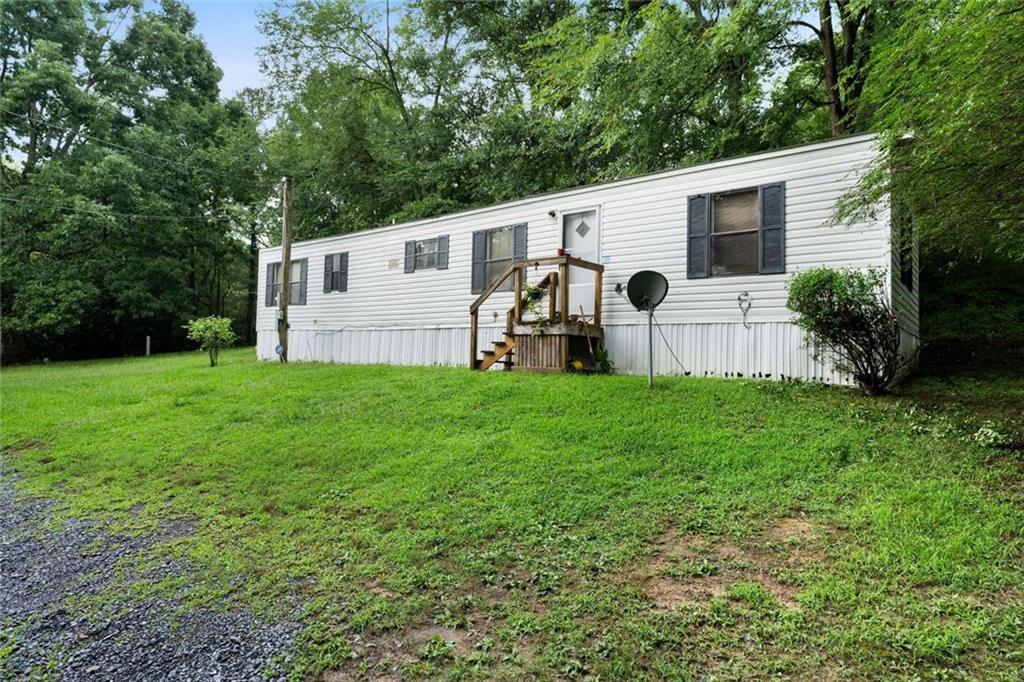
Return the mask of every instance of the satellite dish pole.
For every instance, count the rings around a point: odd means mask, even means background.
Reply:
[[[641,271],[634,274],[626,285],[627,296],[632,304],[640,311],[646,311],[648,318],[648,386],[653,387],[653,336],[654,310],[664,299],[668,290],[668,283],[665,277],[656,271]]]
[[[648,371],[648,384],[649,388],[653,386],[653,317],[654,307],[649,305],[647,310],[648,314],[648,363],[647,367]]]

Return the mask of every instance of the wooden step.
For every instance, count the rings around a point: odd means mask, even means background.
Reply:
[[[482,353],[482,358],[475,362],[475,368],[481,370],[486,370],[500,361],[505,364],[507,368],[511,366],[511,360],[501,361],[507,354],[515,348],[515,341],[514,337],[510,335],[506,335],[504,341],[494,342],[492,350],[487,350]]]

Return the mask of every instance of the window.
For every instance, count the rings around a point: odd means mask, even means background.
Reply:
[[[302,292],[302,283],[303,285],[302,274],[303,269],[301,261],[293,261],[289,273],[291,278],[289,293],[289,304],[300,304],[304,303]]]
[[[438,252],[436,238],[421,240],[415,242],[415,252],[414,269],[416,270],[436,268]]]
[[[347,291],[348,259],[348,252],[326,255],[324,262],[324,292],[327,293],[336,291],[341,292]]]
[[[486,232],[484,257],[485,269],[485,287],[490,285],[514,260],[514,235],[512,226],[490,229]],[[514,283],[510,277],[496,290],[501,291],[511,291]]]
[[[267,291],[266,302],[266,306],[277,306],[281,287],[280,280],[280,276],[281,263],[268,264],[266,291]]]
[[[752,189],[712,195],[711,246],[711,276],[754,274],[759,272],[758,244],[759,240],[759,193],[756,188]]]
[[[527,258],[528,230],[527,222],[513,225],[472,232],[471,293],[479,294],[492,285],[497,279],[513,262],[523,260]],[[495,290],[502,291],[511,291],[514,285],[513,279],[509,277]]]
[[[410,273],[420,270],[427,270],[434,269],[443,270],[448,268],[449,235],[444,235],[434,238],[405,242],[405,272]]]
[[[290,276],[289,305],[305,305],[305,282],[307,263],[306,259],[291,261]],[[278,306],[281,289],[281,263],[273,263],[267,266],[266,306]]]
[[[913,291],[913,227],[909,210],[905,202],[899,200],[894,197],[892,203],[892,231],[893,247],[896,251],[897,265],[899,272],[899,280],[908,291]]]

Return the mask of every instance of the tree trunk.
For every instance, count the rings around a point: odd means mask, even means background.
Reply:
[[[246,323],[246,339],[247,345],[255,345],[255,324],[257,304],[258,264],[259,251],[258,246],[257,224],[254,220],[250,227],[248,261],[247,304]]]
[[[829,109],[831,133],[835,138],[846,134],[845,120],[846,112],[843,104],[839,86],[839,69],[837,64],[835,38],[832,26],[831,0],[822,0],[819,8],[820,26],[819,36],[822,53],[824,60],[824,78]]]

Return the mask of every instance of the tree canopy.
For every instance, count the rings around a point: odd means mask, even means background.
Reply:
[[[177,348],[184,337],[183,323],[197,311],[244,313],[245,250],[236,234],[267,195],[259,191],[260,160],[249,156],[262,146],[244,101],[219,102],[218,84],[221,74],[205,44],[195,35],[195,16],[180,1],[168,0],[153,8],[139,0],[68,0],[40,3],[11,0],[1,4],[0,118],[3,122],[2,213],[4,243],[0,281],[7,356],[117,354],[141,348],[145,334],[158,338],[157,348]]]

